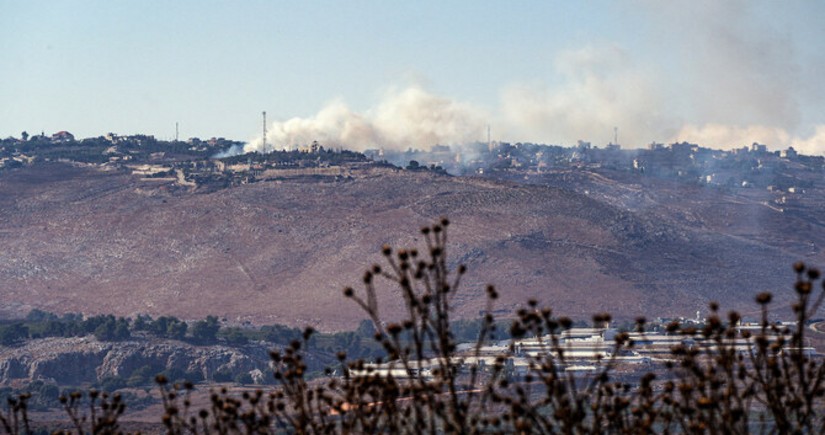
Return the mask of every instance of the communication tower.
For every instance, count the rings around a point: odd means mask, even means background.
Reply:
[[[266,149],[267,126],[266,121],[266,111],[262,111],[263,125],[263,133],[262,140],[263,144],[262,149]]]

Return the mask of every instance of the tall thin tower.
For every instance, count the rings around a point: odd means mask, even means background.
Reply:
[[[267,132],[266,115],[266,111],[262,111],[263,125],[263,138],[262,140],[263,144],[262,149],[266,149]]]
[[[178,142],[179,140],[179,124],[180,123],[176,122],[175,129],[175,142]]]
[[[613,143],[614,145],[618,145],[617,135],[618,127],[615,127],[614,125],[614,141]]]

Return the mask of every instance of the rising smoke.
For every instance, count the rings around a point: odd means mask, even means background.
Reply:
[[[382,102],[374,108],[363,113],[355,113],[342,101],[333,101],[320,110],[313,118],[295,118],[282,122],[274,122],[269,130],[265,150],[261,138],[252,141],[245,147],[245,151],[270,151],[274,149],[289,149],[317,141],[328,147],[343,147],[356,150],[379,148],[402,150],[409,148],[427,149],[436,144],[449,145],[459,145],[482,139],[487,117],[483,110],[445,98],[434,95],[417,86],[389,91]]]
[[[352,111],[342,100],[331,101],[314,116],[274,122],[269,129],[266,149],[287,149],[317,141],[327,146],[362,150],[372,148],[403,150],[409,148],[428,149],[435,144],[454,145],[486,140],[486,125],[492,125],[495,140],[571,145],[581,138],[602,145],[612,139],[614,125],[619,127],[619,143],[631,149],[652,142],[689,142],[726,149],[764,142],[774,150],[792,146],[805,153],[825,152],[825,124],[815,115],[825,95],[817,71],[825,70],[825,59],[803,58],[781,26],[757,15],[758,3],[741,1],[658,2],[639,0],[638,7],[648,15],[649,36],[656,39],[668,64],[661,64],[655,55],[643,61],[623,47],[614,43],[592,44],[558,53],[555,63],[556,76],[546,82],[512,83],[502,89],[498,108],[479,107],[434,94],[417,85],[387,92],[380,104],[361,112]],[[264,150],[260,136],[245,147],[244,152]]]

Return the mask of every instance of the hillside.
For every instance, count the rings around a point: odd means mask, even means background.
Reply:
[[[0,296],[4,315],[22,315],[34,307],[53,312],[172,315],[191,320],[215,313],[231,322],[278,323],[333,329],[353,327],[363,315],[340,295],[342,287],[359,283],[364,268],[381,259],[378,252],[384,242],[401,248],[419,243],[418,228],[445,214],[451,218],[450,257],[468,265],[469,273],[455,302],[461,315],[474,318],[483,307],[484,284],[495,283],[503,296],[497,306],[503,314],[532,296],[575,318],[588,319],[593,312],[608,311],[623,317],[684,315],[691,317],[711,300],[752,311],[752,295],[762,290],[789,292],[793,279],[790,264],[799,260],[822,264],[825,234],[815,199],[782,209],[772,205],[756,190],[727,190],[648,179],[629,179],[626,174],[568,171],[525,177],[508,173],[491,178],[459,177],[374,167],[359,168],[349,178],[320,176],[270,181],[208,191],[186,191],[165,180],[147,181],[128,174],[52,163],[44,163],[0,173]],[[384,313],[401,308],[386,287]]]

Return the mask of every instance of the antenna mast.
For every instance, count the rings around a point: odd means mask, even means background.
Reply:
[[[179,124],[180,123],[176,122],[175,129],[176,129],[175,138],[175,142],[178,142],[179,140]]]
[[[617,135],[618,127],[614,127],[614,142],[612,142],[616,145],[618,144]]]
[[[262,147],[265,151],[266,147],[267,126],[266,123],[266,111],[262,111],[263,125],[263,136],[262,142],[263,140],[263,145]]]

